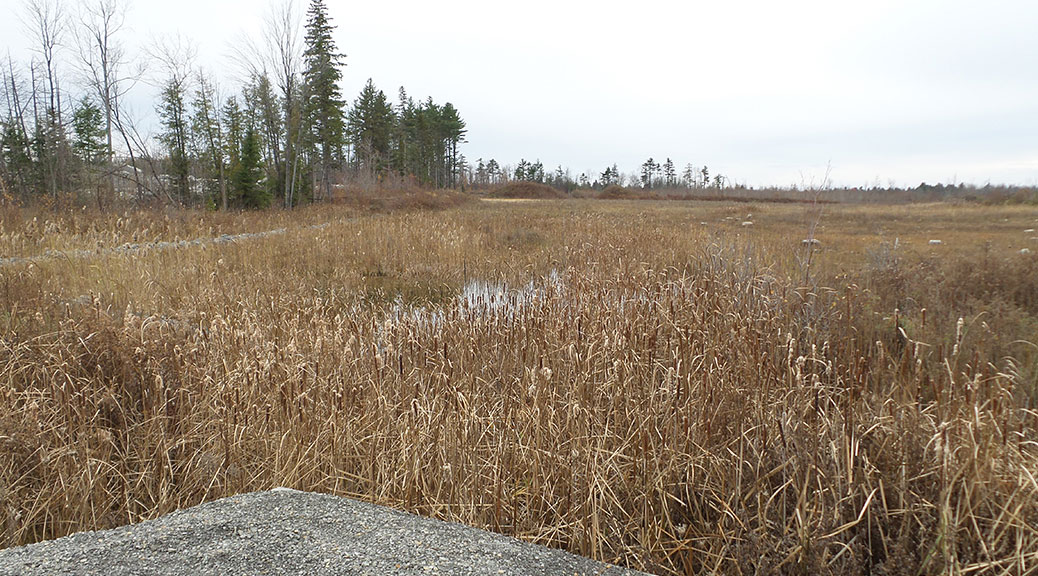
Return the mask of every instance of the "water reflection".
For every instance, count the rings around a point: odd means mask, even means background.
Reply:
[[[503,282],[490,282],[479,279],[469,280],[462,288],[456,298],[441,305],[415,305],[407,303],[398,297],[390,309],[390,319],[395,323],[405,322],[439,329],[447,315],[453,314],[465,320],[504,316],[510,318],[525,307],[545,299],[551,290],[557,292],[563,288],[563,280],[559,272],[554,269],[540,282],[531,281],[517,288]]]

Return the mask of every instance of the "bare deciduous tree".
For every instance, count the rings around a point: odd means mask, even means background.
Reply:
[[[159,139],[167,149],[169,161],[167,172],[172,179],[178,201],[186,204],[191,193],[190,176],[191,169],[188,104],[188,93],[196,51],[195,47],[187,40],[180,36],[158,39],[147,51],[152,59],[160,64],[162,76],[154,82],[160,90],[160,100],[156,109],[163,127]]]
[[[200,69],[197,74],[195,97],[193,103],[195,110],[194,129],[201,141],[200,146],[204,149],[218,180],[221,210],[228,210],[227,184],[225,171],[226,163],[224,152],[224,140],[221,128],[218,108],[220,100],[218,85]]]
[[[57,69],[57,52],[68,29],[68,22],[62,3],[56,0],[26,0],[24,7],[23,23],[29,35],[33,40],[32,51],[39,59],[34,58],[32,66],[34,81],[37,68],[41,68],[41,78],[45,83],[46,103],[41,114],[38,106],[35,120],[37,137],[41,139],[42,151],[39,160],[44,168],[43,184],[51,195],[56,196],[60,187],[67,183],[68,151],[64,136],[63,115]],[[34,83],[34,101],[40,96]]]
[[[274,83],[280,93],[283,121],[283,155],[279,149],[275,151],[275,162],[284,187],[283,193],[286,206],[292,206],[295,200],[295,188],[299,163],[299,147],[302,137],[302,121],[298,94],[302,61],[302,16],[294,0],[275,0],[266,16],[262,45],[249,38],[243,39],[236,51],[236,58],[245,68],[251,77],[273,76]]]
[[[80,25],[75,28],[78,46],[79,65],[88,89],[94,92],[105,114],[107,163],[109,168],[109,194],[114,194],[115,186],[114,151],[114,137],[116,130],[121,135],[133,166],[132,175],[137,192],[138,200],[143,200],[145,188],[136,166],[135,147],[130,134],[120,113],[120,100],[139,80],[143,72],[143,67],[133,65],[118,37],[125,24],[126,8],[116,0],[89,0],[80,6],[79,17]]]

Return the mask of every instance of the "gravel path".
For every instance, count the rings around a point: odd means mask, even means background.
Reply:
[[[290,575],[580,575],[634,576],[642,574],[470,527],[435,520],[348,499],[284,489],[278,489],[227,498],[176,512],[155,520],[106,531],[78,533],[65,538],[0,551],[0,575],[38,576],[65,575],[183,575],[187,576]]]

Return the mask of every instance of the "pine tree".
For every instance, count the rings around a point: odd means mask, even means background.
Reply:
[[[92,189],[95,194],[102,194],[105,182],[102,176],[107,159],[106,129],[104,111],[88,97],[83,97],[74,110],[72,118],[73,139],[71,147],[74,161],[78,164],[77,185],[82,190]]]
[[[662,167],[666,187],[672,187],[676,185],[677,181],[677,175],[675,166],[672,160],[668,157]]]
[[[398,103],[394,112],[396,120],[394,125],[391,158],[391,168],[400,174],[404,175],[416,172],[413,168],[413,153],[410,148],[415,140],[414,132],[415,122],[414,114],[415,106],[413,100],[408,96],[404,87],[400,87],[398,94]]]
[[[530,170],[531,164],[523,158],[522,158],[519,163],[515,169],[514,174],[514,179],[518,181],[525,181],[529,179]]]
[[[690,162],[685,168],[682,175],[683,185],[687,188],[691,188],[695,187],[696,178],[697,170]]]
[[[101,108],[85,96],[74,110],[72,119],[73,135],[72,148],[76,158],[85,166],[97,166],[104,163],[107,153],[105,123],[104,114]]]
[[[332,34],[334,29],[329,20],[324,0],[311,0],[306,23],[303,82],[304,115],[311,145],[319,162],[317,169],[321,192],[324,197],[330,196],[330,173],[338,159],[342,159],[344,144],[344,103],[339,85],[342,75],[339,67],[345,56],[338,54]]]
[[[219,124],[215,88],[203,74],[199,74],[197,87],[194,94],[193,105],[192,130],[196,147],[196,153],[203,165],[207,166],[208,182],[215,180],[217,185],[214,190],[210,184],[210,193],[219,193],[220,208],[226,210],[228,205],[225,171],[226,166],[223,143],[223,134]]]
[[[245,136],[245,118],[240,106],[236,97],[232,96],[227,98],[222,110],[222,117],[225,153],[227,157],[228,168],[231,173],[236,172],[240,163],[241,153]]]
[[[253,127],[249,126],[246,131],[242,145],[240,162],[234,174],[233,180],[235,196],[239,199],[242,206],[246,208],[264,208],[270,205],[271,198],[270,193],[261,185],[262,169],[260,144],[258,135]]]
[[[658,165],[651,156],[641,167],[641,179],[643,188],[648,189],[653,187],[654,181],[654,177],[658,170]]]
[[[286,159],[292,157],[294,163],[299,154],[289,154],[289,146],[285,146],[295,135],[286,133],[293,125],[297,134],[299,129],[298,115],[294,116],[295,122],[286,124],[282,115],[282,108],[269,77],[264,74],[253,78],[244,91],[244,109],[239,109],[238,144],[236,149],[240,152],[246,122],[257,128],[263,154],[264,162],[268,167],[269,177],[273,183],[273,188],[277,197],[287,200],[290,195],[289,184],[295,185],[299,181],[291,178],[291,167],[287,165]],[[294,104],[289,107],[294,110],[299,107]]]
[[[499,179],[501,168],[496,159],[491,158],[487,163],[487,172],[490,183],[497,184]]]
[[[185,98],[185,79],[174,76],[166,84],[161,93],[158,112],[164,131],[159,137],[168,150],[170,165],[169,172],[173,180],[175,192],[181,203],[186,203],[189,195],[190,158],[188,154],[188,122]]]
[[[375,88],[370,78],[348,113],[348,132],[354,151],[355,161],[359,169],[375,174],[380,174],[386,167],[391,155],[391,149],[396,119],[393,109],[383,92]]]
[[[456,187],[458,178],[460,165],[458,149],[459,143],[463,141],[466,130],[465,122],[461,118],[457,109],[448,101],[442,108],[442,127],[446,150],[445,166],[448,177],[446,184],[451,187]],[[541,166],[541,179],[543,181],[543,166]]]
[[[5,185],[18,190],[24,195],[31,193],[35,170],[35,164],[31,154],[31,142],[17,122],[10,120],[4,123],[2,133],[0,133],[0,166]]]

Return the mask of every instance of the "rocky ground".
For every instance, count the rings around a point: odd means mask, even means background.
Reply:
[[[348,499],[284,489],[228,497],[150,521],[102,532],[86,532],[47,542],[0,551],[0,575],[38,576],[65,575],[193,575],[492,575],[589,575],[636,576],[634,572],[470,527],[435,520]]]

